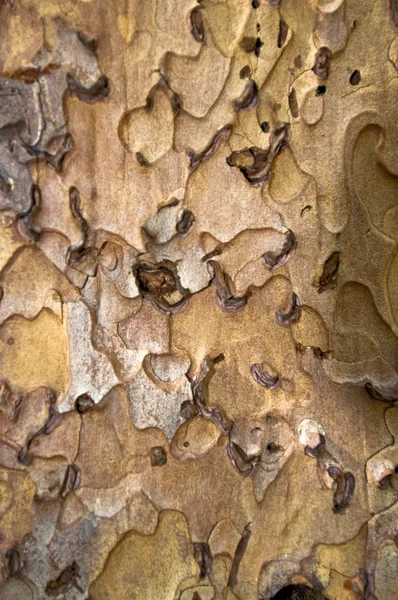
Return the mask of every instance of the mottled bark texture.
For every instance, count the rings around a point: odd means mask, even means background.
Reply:
[[[398,593],[398,55],[398,4],[391,0],[0,0],[0,599],[11,600],[398,600]]]

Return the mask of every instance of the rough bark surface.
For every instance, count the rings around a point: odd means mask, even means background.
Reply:
[[[283,600],[398,600],[398,379],[398,7],[392,0],[1,0],[0,7],[0,591],[1,600]]]

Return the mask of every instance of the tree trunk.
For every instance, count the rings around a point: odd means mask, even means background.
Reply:
[[[0,535],[1,599],[136,600],[398,600],[398,594],[398,319],[398,4],[394,0],[4,0],[0,4]]]

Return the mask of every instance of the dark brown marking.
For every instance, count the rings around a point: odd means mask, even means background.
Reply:
[[[204,22],[201,7],[196,7],[191,11],[190,18],[191,28],[191,32],[196,41],[201,43],[205,40],[205,35]]]
[[[258,99],[258,89],[257,85],[253,79],[250,79],[247,83],[240,97],[234,101],[234,109],[238,112],[242,110],[249,110],[253,108],[257,105]]]
[[[276,389],[280,384],[280,378],[276,375],[271,375],[262,369],[262,367],[258,364],[253,364],[250,369],[251,375],[255,382],[259,384],[263,388],[270,390]]]
[[[248,298],[248,294],[241,296],[234,295],[233,284],[228,274],[224,273],[219,263],[215,261],[211,260],[207,263],[212,267],[214,273],[212,280],[217,289],[217,303],[222,310],[226,312],[239,312],[246,306]]]
[[[282,19],[281,18],[279,25],[278,41],[277,42],[278,48],[282,48],[284,45],[288,34],[289,28],[286,22]]]
[[[149,300],[158,308],[163,311],[172,313],[179,312],[185,309],[189,301],[190,292],[181,286],[176,265],[172,262],[167,260],[157,263],[148,260],[136,263],[133,267],[132,271],[141,295]]]
[[[318,293],[321,293],[327,290],[332,288],[336,285],[339,266],[340,264],[340,252],[334,251],[327,259],[324,264],[322,273],[319,279],[318,289]]]
[[[75,402],[75,407],[78,413],[83,414],[87,412],[93,408],[95,404],[93,400],[89,394],[87,393],[86,393],[79,396],[78,397]]]
[[[72,492],[76,490],[80,484],[81,477],[79,468],[75,465],[71,464],[73,465],[68,465],[65,475],[64,480],[61,487],[60,494],[61,498],[64,499]]]
[[[285,123],[274,131],[271,135],[268,149],[262,149],[255,146],[247,149],[232,152],[226,159],[229,166],[234,167],[238,167],[242,173],[251,185],[258,186],[262,185],[270,179],[272,163],[275,157],[288,145],[289,141],[290,131],[289,124]]]
[[[206,543],[200,542],[202,543],[194,543],[194,557],[200,568],[199,579],[202,579],[210,575],[212,568],[212,563],[213,561],[209,545]]]
[[[207,392],[208,378],[214,373],[214,365],[223,360],[224,356],[222,354],[213,359],[206,357],[202,362],[199,374],[191,379],[191,386],[194,403],[198,413],[203,418],[212,421],[221,432],[224,435],[228,436],[234,424],[217,409],[208,407],[206,399]]]
[[[166,452],[163,447],[159,446],[154,446],[156,447],[151,448],[150,454],[150,458],[152,467],[157,467],[164,466],[167,462],[167,456]]]
[[[187,153],[190,160],[190,165],[191,169],[195,169],[199,164],[207,160],[215,153],[222,143],[224,141],[228,139],[231,133],[232,129],[232,125],[226,125],[217,131],[217,132],[202,152],[196,153],[190,150]]]
[[[350,84],[354,86],[358,85],[360,83],[361,79],[361,75],[359,70],[354,70],[350,77]]]
[[[289,258],[292,251],[296,246],[296,239],[292,231],[288,230],[285,235],[285,239],[283,243],[281,248],[275,251],[269,251],[263,254],[262,257],[265,264],[270,271],[276,270],[285,264],[285,263]]]
[[[301,307],[297,296],[293,291],[292,296],[292,300],[290,309],[286,313],[280,309],[276,312],[276,318],[279,324],[284,325],[288,325],[294,323],[298,321],[301,315]]]
[[[297,118],[299,115],[299,109],[296,92],[294,88],[292,88],[291,93],[290,91],[288,99],[289,103],[289,106],[291,113],[294,118]]]
[[[317,52],[315,56],[315,63],[312,69],[315,74],[321,79],[327,79],[329,75],[330,69],[330,63],[332,55],[331,51],[326,47],[321,47]]]
[[[90,104],[106,99],[109,94],[109,81],[106,76],[102,75],[99,78],[91,87],[87,88],[83,86],[75,80],[73,76],[68,73],[67,72],[66,79],[71,95],[77,96],[80,100]]]
[[[177,223],[176,226],[177,233],[180,235],[184,235],[188,233],[192,227],[195,221],[195,217],[192,211],[188,210],[184,210],[180,219]]]
[[[248,523],[245,527],[242,534],[241,538],[238,544],[236,549],[235,554],[231,568],[227,586],[233,590],[236,586],[238,581],[238,575],[240,564],[243,558],[247,548],[251,535],[252,528],[252,524]]]
[[[46,587],[46,594],[53,596],[57,596],[67,590],[72,586],[76,588],[81,594],[83,591],[77,583],[76,580],[79,576],[79,569],[78,565],[75,560],[71,565],[65,568],[55,580],[49,581]]]

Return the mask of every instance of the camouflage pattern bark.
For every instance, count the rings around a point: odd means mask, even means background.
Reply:
[[[0,5],[0,591],[1,600],[155,600],[398,600],[398,187],[398,8],[395,0],[49,0],[1,0]]]

